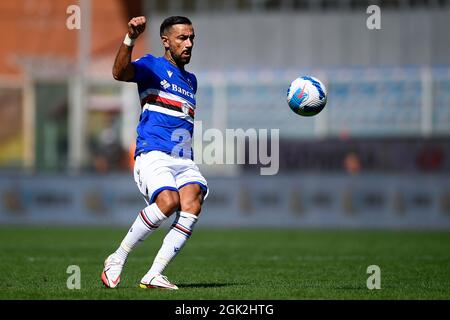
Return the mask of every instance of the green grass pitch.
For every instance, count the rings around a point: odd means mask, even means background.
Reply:
[[[148,238],[130,257],[122,275],[122,281],[119,288],[113,290],[104,288],[100,281],[103,259],[118,246],[127,228],[0,228],[0,299],[174,299],[178,300],[217,299],[271,299],[275,300],[320,299],[450,299],[450,232],[336,230],[258,229],[209,229],[199,226],[187,245],[166,271],[166,275],[181,288],[177,291],[169,291],[138,288],[139,281],[150,265],[162,241],[165,231],[159,230]],[[378,265],[381,270],[381,290],[368,290],[366,284],[368,276],[366,268],[370,265]],[[81,270],[81,290],[69,290],[66,285],[69,275],[66,271],[69,265],[78,265]]]

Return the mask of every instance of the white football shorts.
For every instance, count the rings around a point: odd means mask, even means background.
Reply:
[[[155,201],[158,194],[164,190],[171,190],[176,191],[189,184],[199,184],[203,192],[203,200],[206,199],[209,192],[206,179],[201,174],[197,165],[191,159],[174,157],[161,151],[151,151],[140,155],[135,158],[134,173],[134,179],[140,191],[149,205]]]

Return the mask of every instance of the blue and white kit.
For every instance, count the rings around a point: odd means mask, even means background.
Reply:
[[[202,175],[193,160],[192,141],[196,103],[195,95],[197,90],[197,80],[193,74],[180,69],[163,57],[155,57],[149,54],[132,62],[135,68],[135,77],[130,81],[137,83],[142,110],[137,128],[137,135],[135,155],[134,177],[139,189],[149,204],[154,202],[158,193],[164,190],[172,190],[177,191],[187,184],[198,184],[203,189],[205,199],[208,192],[206,179]]]

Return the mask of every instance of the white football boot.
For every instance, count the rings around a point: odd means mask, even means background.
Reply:
[[[104,267],[103,271],[101,275],[101,279],[104,285],[109,288],[115,288],[119,285],[120,281],[120,276],[125,263],[122,259],[119,259],[114,253],[107,257],[104,263]]]
[[[173,290],[177,290],[179,288],[174,284],[170,283],[170,282],[167,278],[167,277],[160,274],[155,274],[157,275],[145,275],[142,279],[140,284],[140,288],[146,289],[147,288],[156,288]]]

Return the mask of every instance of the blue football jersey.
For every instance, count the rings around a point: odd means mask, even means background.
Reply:
[[[135,68],[135,77],[130,81],[137,83],[142,110],[137,128],[137,136],[135,157],[142,153],[156,150],[186,158],[193,158],[192,149],[192,141],[196,101],[195,96],[197,89],[197,80],[193,74],[180,69],[163,57],[155,57],[149,54],[132,62]]]

